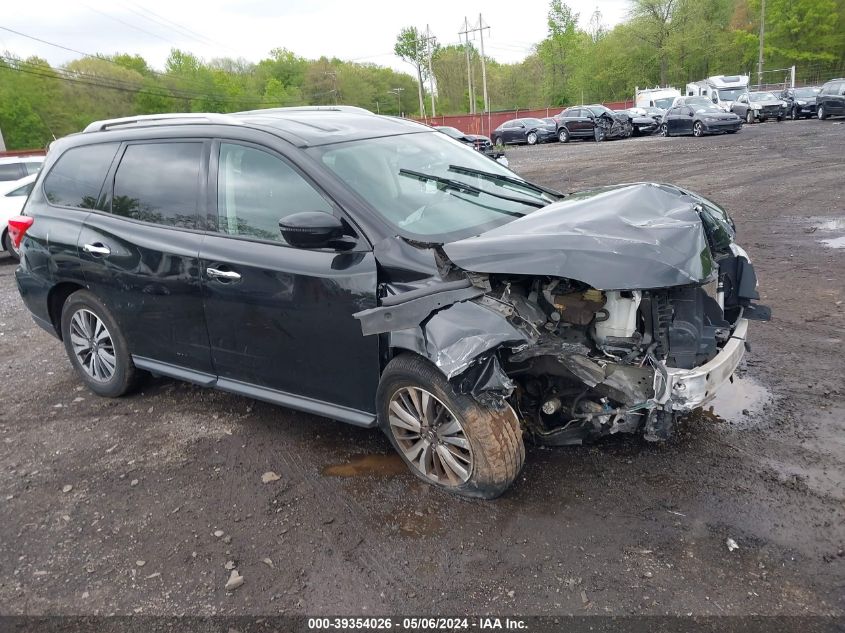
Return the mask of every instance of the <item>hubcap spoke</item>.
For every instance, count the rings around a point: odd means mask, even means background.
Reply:
[[[446,486],[459,486],[471,477],[473,461],[471,446],[460,421],[438,397],[427,391],[416,387],[402,387],[394,393],[388,405],[388,420],[390,430],[402,453],[413,469],[427,479]]]

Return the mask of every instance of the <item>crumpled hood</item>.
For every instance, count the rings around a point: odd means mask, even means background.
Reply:
[[[784,102],[778,99],[774,100],[766,99],[768,100],[763,100],[753,101],[751,105],[756,105],[764,107],[775,106],[783,106]]]
[[[466,270],[481,273],[554,276],[575,279],[601,290],[626,290],[668,287],[706,281],[715,268],[702,221],[697,210],[697,200],[673,187],[652,183],[637,183],[577,193],[530,214],[477,236],[445,244],[443,250],[454,264]]]

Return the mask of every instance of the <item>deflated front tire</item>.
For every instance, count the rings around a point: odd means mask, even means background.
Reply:
[[[498,411],[482,406],[470,396],[457,393],[439,369],[426,360],[413,354],[403,354],[394,358],[383,372],[377,393],[378,420],[380,426],[402,458],[416,476],[426,482],[462,496],[489,499],[498,497],[512,484],[523,466],[525,453],[520,426],[512,409],[508,407]]]

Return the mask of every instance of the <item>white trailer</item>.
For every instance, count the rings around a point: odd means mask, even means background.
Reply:
[[[635,106],[640,108],[653,107],[661,108],[665,110],[669,108],[676,97],[681,96],[681,92],[677,89],[672,87],[660,87],[640,89],[636,86],[635,91],[634,100]]]
[[[710,98],[712,102],[728,112],[735,100],[742,94],[748,91],[749,79],[748,75],[711,76],[706,79],[686,84],[685,96],[704,96]]]

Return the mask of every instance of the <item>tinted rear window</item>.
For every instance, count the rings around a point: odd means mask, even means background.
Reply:
[[[44,181],[44,192],[49,202],[56,205],[86,208],[97,208],[98,199],[102,185],[118,147],[118,143],[106,143],[72,148],[66,151],[52,168]]]
[[[128,145],[115,175],[112,212],[116,215],[158,224],[187,228],[195,228],[196,224],[203,143],[199,142],[172,142]]]

